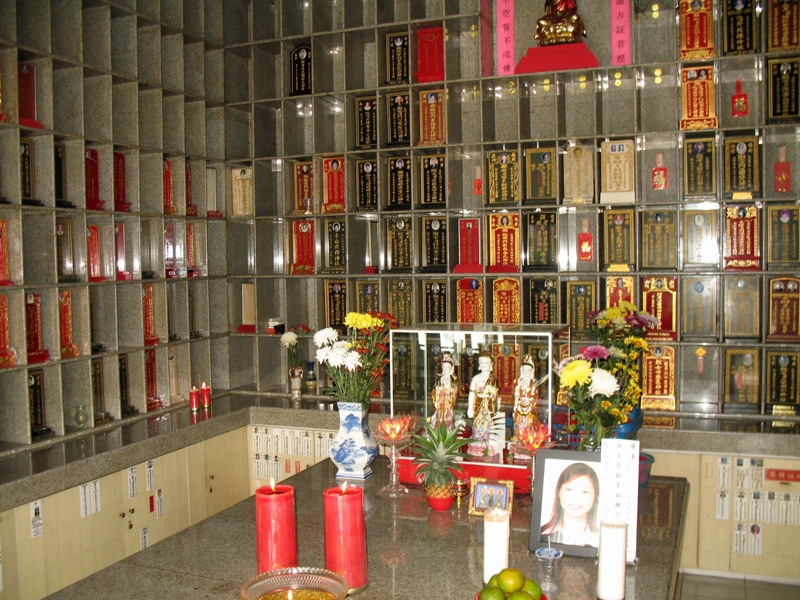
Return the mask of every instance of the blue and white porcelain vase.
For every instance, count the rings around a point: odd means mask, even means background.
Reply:
[[[338,432],[331,445],[330,454],[332,461],[338,466],[337,479],[347,479],[364,480],[372,475],[371,464],[378,453],[378,444],[369,431],[367,420],[368,413],[360,403],[354,402],[338,402],[340,425]]]

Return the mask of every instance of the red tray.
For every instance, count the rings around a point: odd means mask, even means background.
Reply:
[[[494,480],[510,480],[514,482],[514,491],[517,495],[530,493],[530,465],[508,465],[496,463],[465,462],[461,463],[466,475],[460,473],[458,477],[467,478],[477,477]],[[400,456],[398,460],[398,472],[400,481],[405,484],[422,485],[421,477],[416,476],[416,466],[412,462],[413,458]]]

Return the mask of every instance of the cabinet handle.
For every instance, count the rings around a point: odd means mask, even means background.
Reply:
[[[129,511],[130,514],[134,514],[135,512],[135,508],[130,508]]]
[[[211,475],[209,476],[210,480],[214,480],[215,478],[215,476],[213,475]]]
[[[125,518],[126,514],[127,513],[124,512],[120,513],[120,518]]]
[[[209,489],[209,493],[213,493],[213,487],[210,487]]]
[[[132,529],[133,527],[132,523],[133,522],[129,521],[128,526],[129,529]]]

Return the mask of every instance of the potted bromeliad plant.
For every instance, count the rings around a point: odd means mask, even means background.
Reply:
[[[371,395],[380,389],[380,385],[388,360],[389,331],[397,326],[397,320],[390,314],[375,312],[362,313],[351,312],[346,315],[344,323],[347,328],[347,337],[340,339],[339,332],[332,328],[321,329],[314,336],[317,363],[325,366],[326,372],[333,386],[333,392],[338,404],[340,420],[340,428],[331,446],[331,458],[339,469],[336,477],[354,479],[365,479],[372,474],[370,465],[378,453],[378,445],[368,429],[367,417]]]
[[[435,510],[443,511],[449,509],[455,498],[454,484],[457,478],[456,472],[464,471],[460,464],[461,460],[468,457],[467,453],[461,451],[462,447],[477,440],[460,438],[458,429],[449,431],[444,423],[434,427],[430,423],[426,423],[424,434],[414,434],[414,444],[412,448],[416,455],[412,463],[416,465],[415,475],[421,476],[429,505]]]

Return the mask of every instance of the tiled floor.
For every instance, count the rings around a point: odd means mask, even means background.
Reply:
[[[679,574],[678,592],[676,600],[800,600],[800,586],[792,586],[783,584],[741,579],[734,579],[688,574]]]

